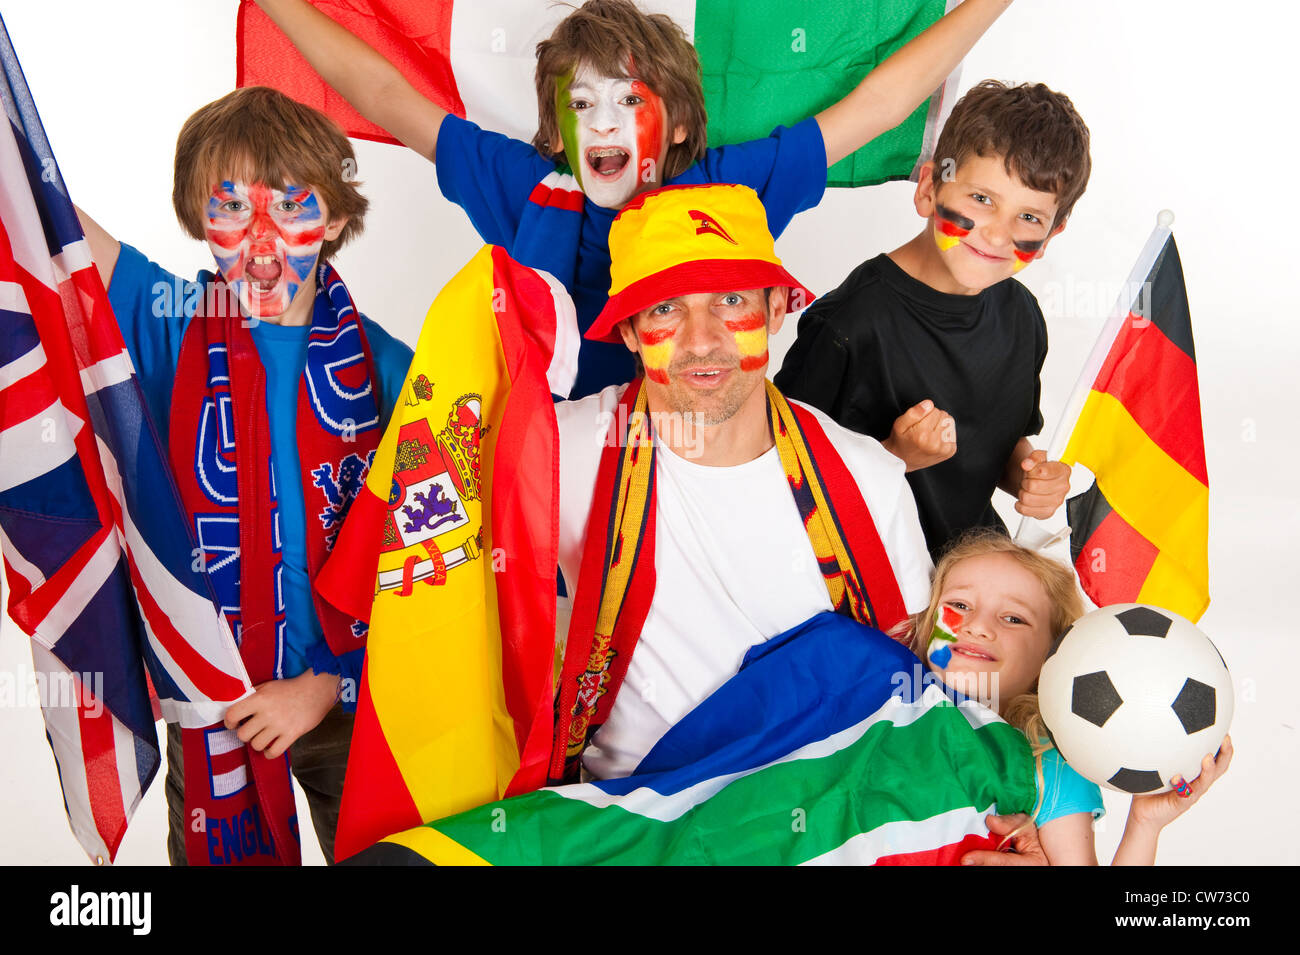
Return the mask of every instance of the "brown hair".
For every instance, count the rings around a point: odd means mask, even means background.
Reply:
[[[1089,130],[1068,98],[1040,83],[1011,86],[995,80],[984,80],[971,89],[957,102],[938,139],[934,159],[941,165],[951,160],[955,169],[973,154],[981,157],[1002,156],[1006,171],[1034,190],[1055,195],[1058,207],[1053,226],[1065,221],[1086,188],[1091,171]]]
[[[664,182],[680,174],[705,155],[707,121],[698,55],[683,31],[667,14],[645,14],[630,0],[590,0],[565,18],[548,38],[537,45],[536,83],[539,127],[532,144],[547,158],[563,152],[556,110],[557,79],[583,65],[608,76],[619,77],[631,71],[665,102],[670,138],[663,171]],[[681,144],[671,143],[671,133],[678,125],[683,127],[687,135]]]
[[[323,244],[320,259],[327,259],[362,230],[368,200],[362,195],[355,180],[355,155],[349,139],[331,118],[268,87],[247,87],[233,92],[199,109],[187,119],[178,137],[174,165],[173,206],[182,228],[192,237],[203,240],[207,204],[214,183],[228,177],[280,187],[291,183],[310,185],[322,199],[332,220],[345,215],[349,220],[338,237]]]

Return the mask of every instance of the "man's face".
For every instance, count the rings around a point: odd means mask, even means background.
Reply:
[[[343,224],[329,222],[326,206],[310,187],[289,185],[280,190],[267,185],[227,179],[213,186],[206,213],[205,236],[224,279],[235,289],[245,314],[256,319],[272,319],[282,316],[303,286],[308,283],[325,239],[337,236]]]
[[[942,261],[957,287],[969,292],[984,290],[1019,271],[1045,252],[1048,241],[1064,227],[1064,223],[1052,228],[1058,205],[1053,194],[1032,190],[1006,171],[1001,156],[967,158],[955,172],[952,181],[930,179],[918,185],[916,205],[919,213],[931,219],[931,228]]]
[[[716,293],[697,293],[671,298],[641,312],[618,327],[628,348],[639,354],[645,367],[649,402],[652,410],[666,410],[690,416],[694,424],[714,426],[731,419],[762,385],[768,363],[768,335],[779,330],[785,314],[786,288],[772,289],[769,302],[763,289]]]
[[[585,194],[597,205],[618,210],[637,194],[658,187],[662,181],[662,167],[668,144],[668,123],[665,103],[640,80],[627,76],[608,77],[584,66],[558,79],[556,89],[556,113],[566,157]],[[680,125],[672,134],[674,143],[683,142],[686,133]]]

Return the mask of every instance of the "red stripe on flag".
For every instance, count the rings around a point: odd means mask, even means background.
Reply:
[[[0,431],[6,430],[27,421],[51,407],[58,395],[43,365],[3,390],[3,399],[0,403]],[[55,423],[60,426],[64,423],[60,421]]]
[[[245,688],[241,679],[223,671],[208,661],[173,625],[170,618],[156,601],[150,589],[143,581],[133,556],[127,555],[132,583],[144,617],[153,633],[170,657],[193,683],[199,693],[215,701],[235,701],[244,694]]]
[[[382,16],[343,3],[315,1],[314,5],[370,45],[398,69],[419,92],[447,111],[464,118],[465,110],[451,66],[450,55],[453,3],[445,1],[388,5]],[[237,87],[268,85],[307,105],[320,109],[338,122],[349,136],[391,143],[398,143],[387,131],[363,118],[314,71],[264,12],[249,0],[241,0],[237,21]]]
[[[1111,511],[1084,544],[1074,564],[1083,588],[1096,606],[1135,602],[1159,552],[1157,547],[1132,527],[1116,511]]]
[[[968,834],[960,842],[928,850],[906,853],[901,853],[879,857],[874,863],[879,866],[959,865],[961,859],[966,853],[979,850],[996,851],[999,840],[991,835],[984,836]]]
[[[82,684],[80,678],[74,674],[78,692],[78,721],[89,800],[97,831],[108,847],[110,858],[114,857],[126,830],[127,820],[118,769],[113,727],[113,716],[101,702],[95,701],[89,689]],[[97,709],[97,715],[91,715],[89,708]],[[75,767],[67,767],[68,772],[78,771]]]
[[[125,346],[101,280],[93,265],[75,271],[69,279],[60,284],[60,293],[68,318],[69,329],[79,368],[87,368],[121,354]],[[73,301],[79,306],[73,310]]]
[[[501,248],[493,248],[494,287],[511,289],[506,299],[513,307],[497,313],[498,333],[512,389],[500,420],[494,463],[491,520],[493,550],[506,554],[505,572],[492,575],[497,589],[501,639],[503,688],[520,758],[519,769],[507,788],[507,796],[531,791],[545,785],[553,726],[553,640],[538,638],[555,631],[554,570],[558,557],[559,455],[558,432],[544,370],[554,351],[556,332],[555,300],[550,285],[534,271],[517,265]],[[538,525],[553,531],[538,541],[532,538]]]
[[[31,591],[19,602],[15,595],[11,595],[9,611],[13,620],[29,635],[33,634],[57,606],[65,600],[85,599],[85,591],[76,588],[78,578],[102,546],[107,535],[117,533],[111,525],[101,528],[79,549],[41,586]]]
[[[1140,427],[1156,444],[1200,482],[1208,486],[1196,364],[1185,352],[1172,343],[1153,322],[1131,314],[1113,344],[1092,388],[1107,393],[1119,400]]]
[[[530,194],[529,201],[534,204],[541,206],[550,206],[569,211],[582,212],[585,204],[585,195],[582,191],[576,190],[553,188],[547,186],[542,183],[538,183]]]
[[[386,836],[418,826],[424,822],[406,784],[381,728],[372,701],[368,684],[368,661],[363,664],[359,700],[354,725],[335,841],[335,862],[340,861],[368,847]]]

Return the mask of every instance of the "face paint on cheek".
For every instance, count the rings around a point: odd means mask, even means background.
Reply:
[[[285,245],[286,262],[299,281],[293,282],[292,276],[288,276],[292,296],[302,284],[306,282],[315,264],[324,241],[325,231],[320,205],[314,193],[309,189],[303,187],[287,186],[283,199],[299,204],[299,208],[292,218],[278,223],[277,228]]]
[[[766,316],[760,313],[753,313],[742,318],[725,322],[725,327],[733,333],[741,357],[740,365],[741,371],[754,371],[762,368],[768,363],[768,340]]]
[[[941,204],[936,203],[935,210],[935,237],[936,243],[941,251],[947,251],[952,248],[975,227],[974,221]]]
[[[936,668],[945,669],[952,658],[952,646],[957,641],[955,630],[961,626],[963,615],[952,607],[942,606],[937,614],[935,624],[927,650],[927,658]]]
[[[262,184],[224,181],[215,188],[209,201],[206,237],[223,277],[235,290],[246,315],[267,319],[282,315],[304,284],[309,280],[325,238],[323,210],[310,188],[288,185],[283,192]]]
[[[670,382],[667,370],[671,362],[675,348],[674,336],[676,329],[667,328],[645,332],[639,336],[641,347],[640,354],[648,379],[662,385],[666,385]]]
[[[205,236],[221,273],[230,281],[236,272],[242,273],[242,261],[244,254],[241,250],[247,235],[250,216],[247,211],[233,211],[228,207],[231,202],[241,201],[233,182],[227,180],[220,183],[213,191],[208,201]]]
[[[636,151],[637,173],[642,183],[654,182],[660,178],[658,167],[664,142],[662,100],[640,80],[632,80],[631,91],[643,100],[636,110]]]
[[[1029,264],[1038,254],[1046,239],[1029,241],[1013,240],[1015,260],[1012,270],[1017,272]]]
[[[578,134],[578,116],[569,106],[569,91],[575,73],[571,70],[557,79],[555,109],[557,122],[564,152],[572,173],[578,181],[579,185],[583,185],[583,166]]]

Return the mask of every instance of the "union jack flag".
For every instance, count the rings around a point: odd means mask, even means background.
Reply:
[[[134,810],[157,771],[160,755],[149,691],[150,677],[166,718],[192,728],[220,723],[229,704],[252,691],[227,623],[216,607],[128,353],[5,28],[0,18],[1,97],[7,120],[0,134],[0,546],[10,587],[8,613],[32,639],[34,666],[45,679],[44,715],[73,833],[95,862],[112,862]],[[49,686],[75,686],[73,694],[52,694]]]

